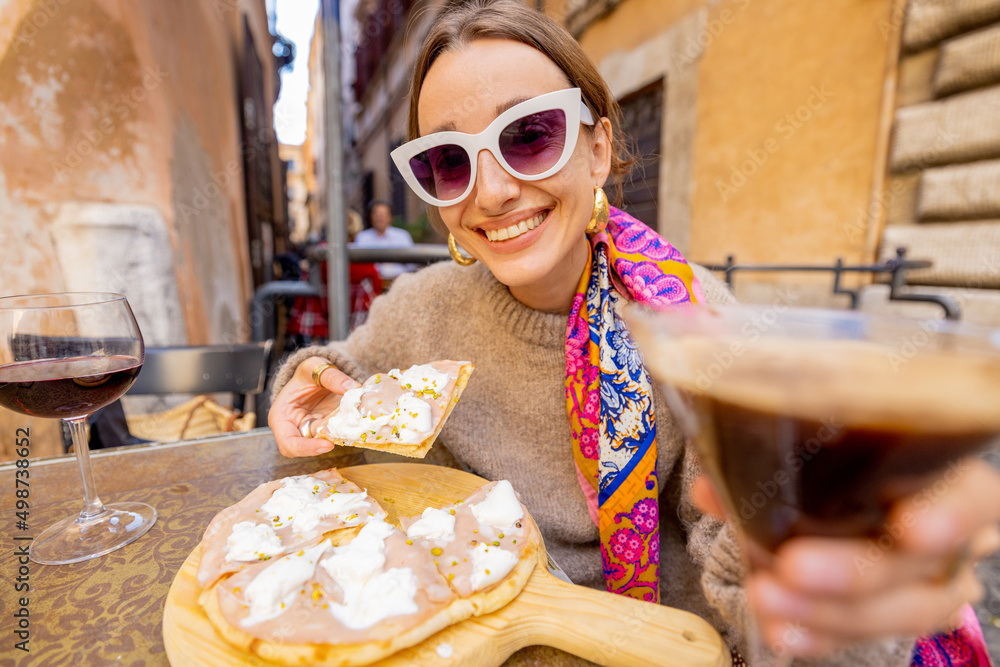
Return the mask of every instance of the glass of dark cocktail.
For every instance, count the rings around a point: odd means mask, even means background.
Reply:
[[[685,434],[695,443],[703,465],[734,523],[740,528],[744,553],[751,567],[766,566],[778,546],[794,536],[879,537],[885,532],[888,512],[893,503],[935,482],[952,462],[992,443],[1000,436],[1000,331],[940,320],[915,320],[842,311],[746,306],[678,306],[656,313],[633,307],[626,317],[646,363]]]
[[[156,519],[156,511],[147,504],[132,502],[104,505],[99,498],[94,484],[85,429],[88,415],[120,398],[133,383],[143,363],[144,348],[138,326],[124,295],[103,293],[64,293],[0,298],[0,406],[35,417],[63,419],[68,426],[83,481],[84,506],[79,515],[66,518],[42,532],[31,542],[30,559],[43,564],[66,564],[100,556],[128,544],[147,532]],[[25,487],[31,483],[25,471]]]

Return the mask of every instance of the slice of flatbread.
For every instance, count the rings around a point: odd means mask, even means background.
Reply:
[[[348,391],[344,396],[339,406],[317,429],[317,435],[337,445],[378,450],[415,458],[423,458],[430,449],[458,401],[474,368],[470,362],[441,360],[403,370],[395,369],[368,378],[362,386]]]

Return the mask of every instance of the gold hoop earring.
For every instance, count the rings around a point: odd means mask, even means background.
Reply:
[[[449,232],[448,243],[449,252],[453,260],[458,264],[462,266],[470,266],[476,263],[476,258],[463,255],[459,249],[453,235]]]
[[[610,209],[609,202],[605,193],[601,187],[595,187],[595,202],[590,221],[586,229],[586,234],[591,235],[599,234],[604,231],[609,220],[610,214]]]

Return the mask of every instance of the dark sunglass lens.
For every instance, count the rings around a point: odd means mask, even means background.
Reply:
[[[501,153],[510,166],[516,171],[525,175],[535,175],[545,172],[557,163],[562,154],[566,141],[566,119],[564,111],[556,109],[532,114],[514,121],[503,130],[499,139]]]
[[[443,200],[453,199],[461,195],[466,189],[469,183],[471,168],[469,157],[464,149],[456,145],[445,145],[432,148],[416,155],[410,159],[410,166],[421,187],[433,197]]]

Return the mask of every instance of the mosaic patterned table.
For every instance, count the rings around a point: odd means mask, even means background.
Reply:
[[[356,450],[342,449],[316,458],[288,459],[280,454],[268,428],[250,432],[175,444],[117,448],[94,452],[92,459],[97,488],[104,503],[130,499],[153,505],[159,516],[147,535],[121,549],[87,562],[55,566],[30,563],[29,621],[30,654],[16,649],[10,618],[21,606],[14,582],[19,566],[14,551],[28,542],[14,540],[15,536],[33,536],[54,522],[81,510],[81,482],[75,458],[67,456],[30,462],[29,531],[16,529],[14,464],[0,465],[0,513],[4,557],[0,562],[0,616],[4,619],[0,664],[62,667],[66,665],[168,665],[161,633],[164,602],[173,577],[198,542],[206,525],[219,510],[239,500],[258,484],[279,477],[313,472],[324,468],[363,464],[365,459]]]

